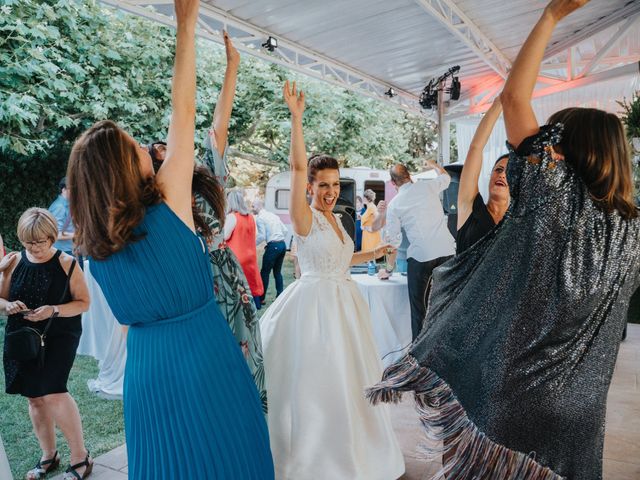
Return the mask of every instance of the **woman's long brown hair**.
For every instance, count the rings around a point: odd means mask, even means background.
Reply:
[[[638,210],[635,204],[633,178],[629,147],[626,139],[623,125],[616,115],[592,108],[568,108],[555,113],[549,119],[548,124],[560,123],[564,125],[562,140],[557,149],[573,167],[585,183],[592,197],[598,206],[608,212],[617,211],[625,219],[638,217]]]
[[[217,180],[206,167],[200,166],[195,167],[192,184],[192,193],[200,195],[213,209],[215,214],[219,221],[220,228],[224,227],[225,213],[225,197],[223,188]],[[206,239],[210,240],[213,233],[210,227],[199,208],[194,204],[192,208],[195,226]]]
[[[136,145],[118,125],[111,121],[107,120],[95,123],[76,140],[70,156],[67,173],[67,183],[70,190],[70,210],[76,230],[74,240],[79,253],[98,259],[104,259],[122,249],[129,243],[142,238],[143,234],[135,234],[134,229],[143,219],[147,207],[162,201],[162,194],[153,177],[145,178],[142,173]]]

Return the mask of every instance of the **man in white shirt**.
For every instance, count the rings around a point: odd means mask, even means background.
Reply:
[[[416,182],[413,181],[405,165],[397,164],[390,169],[391,181],[398,190],[398,194],[389,202],[386,213],[386,238],[397,238],[403,228],[409,242],[407,253],[407,270],[413,339],[417,337],[423,325],[426,312],[426,305],[429,283],[433,269],[448,260],[455,252],[455,241],[447,227],[447,222],[439,195],[450,185],[450,177],[446,170],[433,161],[428,161],[428,167],[437,171],[438,175],[435,179]]]
[[[276,285],[276,296],[280,295],[284,288],[284,284],[281,271],[283,262],[286,254],[286,246],[285,239],[288,232],[286,227],[277,215],[264,209],[263,202],[259,199],[255,199],[252,205],[252,210],[255,216],[257,229],[256,240],[256,245],[266,242],[265,250],[263,255],[261,271],[260,271],[265,293],[263,294],[262,301],[264,302],[269,282],[270,275],[272,270]]]

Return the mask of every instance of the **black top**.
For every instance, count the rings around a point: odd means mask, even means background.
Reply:
[[[20,362],[4,358],[6,393],[16,393],[29,397],[38,397],[49,394],[67,392],[66,385],[69,373],[72,366],[82,329],[80,315],[72,317],[62,317],[54,318],[47,333],[44,366],[39,368],[36,361]],[[30,310],[45,305],[60,305],[72,301],[71,293],[65,290],[67,282],[67,275],[58,259],[62,253],[59,249],[51,259],[43,263],[34,263],[28,260],[24,250],[12,274],[8,301],[21,300]],[[6,334],[25,326],[35,328],[41,331],[45,328],[47,321],[31,322],[24,319],[22,315],[16,314],[9,316],[6,328]]]
[[[480,193],[478,193],[475,198],[473,204],[472,211],[469,217],[458,231],[456,241],[456,253],[460,254],[476,243],[495,227],[494,219],[489,212]]]

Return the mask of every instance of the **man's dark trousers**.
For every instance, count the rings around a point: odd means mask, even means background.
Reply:
[[[262,261],[261,274],[264,290],[263,301],[265,297],[268,287],[270,275],[272,270],[275,279],[277,296],[284,290],[283,279],[281,271],[286,252],[286,243],[283,241],[272,241],[266,245]]]
[[[413,341],[419,334],[423,326],[426,313],[427,300],[429,292],[428,288],[432,273],[434,269],[452,257],[446,256],[424,262],[420,262],[412,258],[408,258],[407,276],[411,316],[412,337]]]

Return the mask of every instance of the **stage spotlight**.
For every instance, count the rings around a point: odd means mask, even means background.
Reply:
[[[269,36],[267,40],[262,44],[262,47],[266,48],[268,51],[272,52],[278,47],[278,43],[276,38]]]
[[[450,95],[450,99],[455,101],[459,100],[461,91],[461,84],[458,77],[453,77],[451,85],[447,90],[447,91]]]
[[[392,98],[397,95],[394,89],[390,87],[385,93],[385,95],[390,97],[391,98]]]
[[[458,77],[453,76],[460,70],[460,66],[454,66],[438,78],[436,79],[432,79],[424,88],[420,96],[419,101],[420,105],[425,109],[431,109],[438,106],[438,92],[444,92],[450,95],[450,99],[454,101],[460,99],[461,87],[461,83]],[[447,86],[447,80],[451,77],[451,82],[449,86]]]

